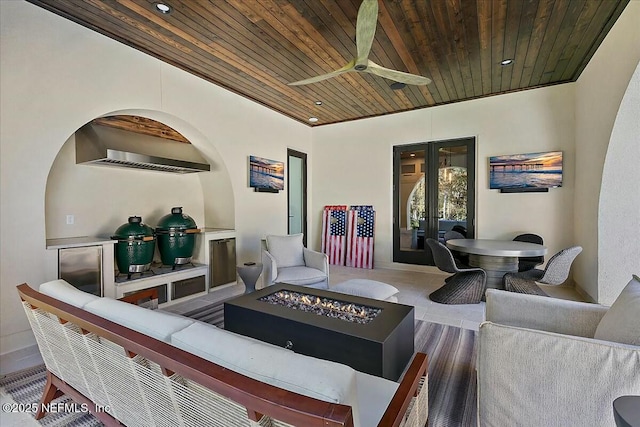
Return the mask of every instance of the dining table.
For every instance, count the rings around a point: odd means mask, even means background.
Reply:
[[[482,268],[487,274],[487,288],[504,289],[503,278],[506,273],[514,272],[518,272],[518,257],[530,257],[547,255],[547,248],[543,245],[533,243],[509,240],[483,239],[451,239],[446,242],[446,246],[453,251],[468,254],[468,262],[469,266]]]

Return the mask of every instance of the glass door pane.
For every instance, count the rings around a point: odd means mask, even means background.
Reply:
[[[307,221],[306,214],[306,173],[306,154],[290,149],[288,151],[287,183],[288,205],[288,234],[304,233],[303,242],[306,246],[307,239],[306,226]]]
[[[463,236],[471,237],[475,236],[474,223],[475,191],[475,138],[465,138],[454,140],[438,141],[394,147],[394,237],[393,258],[394,262],[434,265],[430,250],[425,243],[426,239],[431,238],[444,242],[444,234],[451,230],[459,230]]]
[[[447,231],[456,231],[466,237],[468,231],[467,222],[468,188],[467,145],[454,145],[456,146],[442,147],[438,148],[438,237],[442,242]]]
[[[426,215],[425,184],[425,159],[426,155],[424,150],[408,150],[399,152],[400,160],[400,193],[398,210],[399,214],[400,238],[400,251],[413,251],[424,250],[425,226]]]
[[[302,224],[302,160],[296,157],[290,157],[289,160],[289,233],[292,234],[303,233]]]

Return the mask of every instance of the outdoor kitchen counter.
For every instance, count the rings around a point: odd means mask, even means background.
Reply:
[[[200,229],[202,233],[208,234],[225,233],[234,233],[235,231],[234,229],[205,227]]]
[[[62,238],[50,239],[46,239],[46,249],[61,249],[77,247],[94,246],[99,245],[110,244],[114,244],[118,242],[108,237],[90,236],[83,236],[81,237]]]

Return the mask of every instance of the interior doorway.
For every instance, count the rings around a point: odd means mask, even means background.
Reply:
[[[296,150],[288,149],[287,152],[288,157],[287,162],[287,185],[288,207],[288,234],[292,234],[303,233],[303,242],[306,247],[307,243],[307,154]]]
[[[394,205],[393,209],[394,237],[393,261],[403,263],[433,265],[433,259],[429,249],[425,242],[428,237],[444,241],[444,234],[452,229],[463,230],[465,237],[474,238],[475,232],[475,137],[458,139],[394,146]]]

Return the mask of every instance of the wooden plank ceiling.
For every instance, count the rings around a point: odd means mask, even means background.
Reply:
[[[185,143],[190,143],[184,136],[172,128],[160,122],[150,119],[144,117],[127,115],[115,115],[93,119],[90,124],[112,127],[118,129],[175,141]]]
[[[310,117],[318,117],[315,126],[410,110],[550,85],[575,81],[629,0],[379,0],[378,23],[370,59],[385,67],[429,77],[433,82],[426,86],[408,86],[399,90],[390,89],[391,81],[370,74],[353,72],[307,86],[290,86],[286,84],[338,69],[351,60],[356,52],[355,29],[359,0],[165,0],[172,12],[164,15],[156,9],[154,0],[28,0],[46,9],[307,124]],[[511,65],[501,66],[502,59],[514,59]]]

